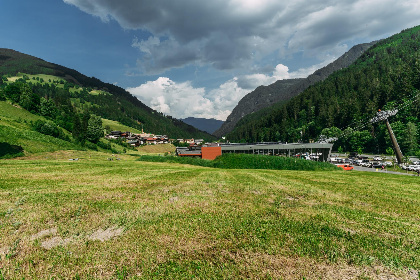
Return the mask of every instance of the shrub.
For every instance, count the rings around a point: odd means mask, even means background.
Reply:
[[[12,158],[22,156],[24,156],[23,149],[21,146],[16,145],[12,145],[8,143],[2,142],[0,142],[0,157],[1,159]]]
[[[230,169],[264,169],[287,170],[308,170],[312,171],[321,170],[340,170],[336,166],[325,162],[318,162],[301,159],[283,157],[279,157],[259,155],[237,154],[225,154],[216,158],[214,161],[207,160],[199,158],[182,157],[172,156],[153,156],[147,155],[141,156],[138,160],[142,161],[159,162],[168,162],[194,165],[208,167]]]

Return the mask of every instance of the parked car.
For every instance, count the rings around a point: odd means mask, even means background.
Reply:
[[[343,169],[343,170],[350,171],[354,169],[353,166],[346,164],[340,164],[336,166],[339,167]]]
[[[382,161],[383,160],[381,156],[377,155],[373,157],[373,160],[376,161]]]
[[[381,168],[386,165],[381,162],[373,162],[371,167],[374,168]]]
[[[407,168],[407,170],[411,171],[415,171],[420,170],[420,165],[409,165]]]
[[[372,163],[368,160],[363,160],[361,164],[360,165],[360,166],[365,167],[371,167],[372,165]]]
[[[393,163],[391,161],[387,161],[383,163],[387,166],[393,166]]]
[[[357,159],[354,161],[354,165],[355,164],[359,166],[361,165],[362,161],[362,159]]]

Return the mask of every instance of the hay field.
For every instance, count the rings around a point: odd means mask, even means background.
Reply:
[[[220,279],[417,279],[420,268],[420,181],[418,177],[358,172],[292,171],[217,169],[170,163],[137,162],[135,156],[125,155],[111,161],[108,154],[78,151],[63,151],[19,160],[0,160],[0,279]],[[80,158],[76,162],[69,158]]]

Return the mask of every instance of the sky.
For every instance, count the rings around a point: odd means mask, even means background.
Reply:
[[[277,80],[305,77],[336,59],[355,45],[388,37],[405,29],[420,25],[420,0],[246,0],[84,0],[0,0],[0,48],[8,48],[77,70],[81,73],[124,88],[144,103],[158,111],[176,118],[197,117],[225,120],[240,99],[260,85],[269,85]]]

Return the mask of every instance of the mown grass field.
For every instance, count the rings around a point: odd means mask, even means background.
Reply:
[[[135,161],[136,157],[124,155],[118,160],[108,161],[109,154],[77,151],[63,151],[58,153],[17,160],[0,160],[0,279],[221,279],[255,278],[260,279],[416,279],[420,266],[420,182],[418,177],[358,172],[330,171],[293,171],[218,169],[170,163],[155,163]],[[80,158],[70,162],[68,158]]]

